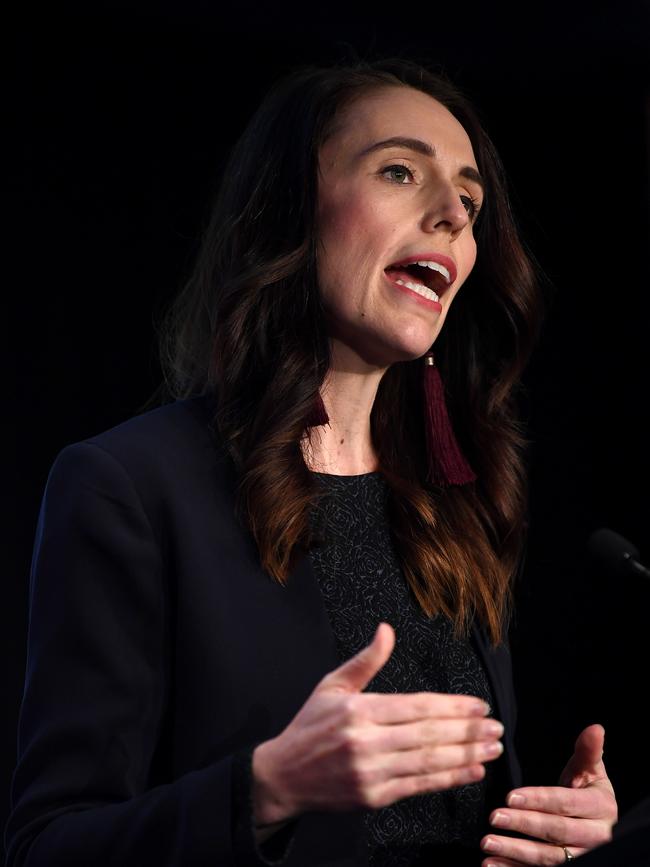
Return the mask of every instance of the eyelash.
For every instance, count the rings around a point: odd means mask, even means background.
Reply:
[[[475,199],[471,196],[460,196],[461,200],[468,200],[471,206],[471,210],[472,211],[468,212],[472,221],[476,220],[480,211],[480,200]]]
[[[407,172],[410,176],[413,181],[414,177],[414,172],[407,166],[403,164],[392,164],[381,170],[380,174],[384,174],[389,171],[397,169]],[[401,184],[403,182],[395,181],[394,183]]]
[[[460,196],[461,201],[467,200],[472,208],[468,212],[468,213],[473,222],[475,221],[480,210],[480,200],[476,199],[468,195],[466,196]],[[408,173],[412,181],[414,178],[414,173],[408,166],[401,164],[392,164],[379,171],[383,175],[392,170],[398,169]],[[403,182],[395,181],[392,182],[400,185],[404,185]]]

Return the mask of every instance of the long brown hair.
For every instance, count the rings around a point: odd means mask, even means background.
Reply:
[[[443,489],[427,484],[420,360],[394,364],[382,378],[371,414],[371,431],[380,466],[390,488],[389,513],[394,540],[406,578],[424,612],[449,616],[458,634],[466,634],[473,617],[483,624],[495,644],[502,640],[511,605],[511,582],[523,550],[527,506],[523,454],[525,442],[517,416],[516,391],[541,323],[541,298],[535,266],[522,244],[511,213],[500,159],[467,99],[446,78],[404,60],[389,60],[296,71],[276,84],[259,107],[231,153],[192,275],[164,318],[161,334],[161,358],[165,381],[159,394],[174,400],[211,392],[216,398],[215,426],[239,473],[237,512],[254,537],[263,567],[275,580],[285,583],[298,555],[310,547],[309,512],[318,497],[318,485],[304,462],[301,443],[331,360],[317,280],[315,227],[318,153],[345,105],[378,88],[405,86],[421,90],[444,104],[465,127],[486,185],[485,201],[475,228],[478,249],[477,264],[453,304],[435,347],[456,434],[479,479],[474,484]]]

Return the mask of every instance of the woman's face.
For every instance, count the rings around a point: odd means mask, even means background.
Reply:
[[[476,250],[472,227],[482,200],[482,189],[471,142],[461,123],[440,103],[425,93],[406,87],[388,87],[359,98],[343,110],[334,132],[321,148],[318,195],[318,277],[334,353],[356,369],[388,365],[422,356],[436,340],[453,299],[475,264]]]

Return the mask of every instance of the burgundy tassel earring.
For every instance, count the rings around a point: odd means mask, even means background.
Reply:
[[[475,481],[477,477],[465,459],[455,438],[447,411],[444,393],[444,388],[438,369],[435,365],[433,351],[425,355],[423,363],[423,381],[425,404],[425,427],[429,461],[428,481],[440,486],[461,485]]]
[[[307,421],[307,427],[315,427],[325,425],[329,423],[329,417],[320,393],[319,392],[311,412]]]

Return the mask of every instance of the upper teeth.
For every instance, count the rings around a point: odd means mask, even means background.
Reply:
[[[423,267],[427,267],[440,273],[443,275],[447,283],[451,282],[450,281],[450,274],[448,270],[443,266],[437,262],[428,260],[418,261],[414,264],[416,264]]]

